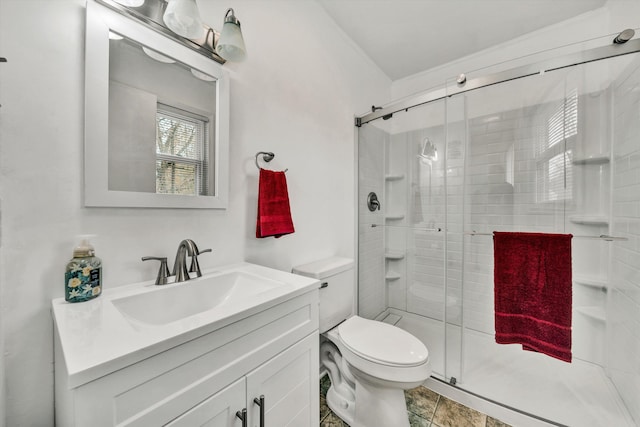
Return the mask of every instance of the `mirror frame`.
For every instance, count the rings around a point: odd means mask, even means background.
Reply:
[[[86,11],[85,78],[85,128],[84,151],[84,207],[194,208],[215,209],[224,209],[228,206],[229,124],[229,79],[225,70],[216,62],[143,25],[136,21],[93,1],[88,0]],[[109,83],[109,31],[113,31],[193,68],[217,78],[216,85],[214,144],[215,144],[213,166],[215,187],[213,196],[163,194],[146,192],[118,191],[108,190],[108,117]]]

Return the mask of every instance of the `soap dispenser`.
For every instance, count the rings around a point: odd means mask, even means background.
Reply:
[[[90,300],[99,296],[102,289],[102,264],[100,259],[95,256],[94,248],[90,243],[91,235],[83,235],[79,237],[79,242],[73,251],[73,257],[66,266],[65,281],[65,299],[69,302],[81,302]]]

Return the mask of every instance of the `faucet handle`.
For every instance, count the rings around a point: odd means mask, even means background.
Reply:
[[[197,257],[197,255],[208,252],[212,252],[212,249],[208,249],[202,250],[200,251],[196,249],[196,250],[192,257],[191,258],[191,265],[189,271],[190,272],[194,272],[196,273],[196,277],[201,277],[202,275]]]
[[[142,261],[155,260],[160,261],[160,267],[156,279],[155,285],[162,285],[167,284],[167,278],[170,274],[168,266],[166,257],[153,257],[149,256],[147,257],[141,257]]]

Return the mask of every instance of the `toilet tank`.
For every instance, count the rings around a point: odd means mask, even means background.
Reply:
[[[292,268],[292,273],[321,280],[319,316],[319,333],[325,332],[353,315],[355,290],[354,261],[348,258],[331,257]]]

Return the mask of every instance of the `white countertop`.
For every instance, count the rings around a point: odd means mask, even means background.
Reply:
[[[67,370],[69,388],[76,387],[232,323],[297,296],[318,288],[318,280],[244,262],[213,269],[204,273],[202,278],[174,284],[155,286],[154,280],[105,290],[99,298],[81,303],[68,303],[63,298],[53,299],[52,312]],[[284,285],[229,304],[218,307],[163,325],[152,325],[139,322],[126,316],[113,304],[112,300],[144,293],[161,291],[170,287],[187,287],[194,282],[231,272],[242,272],[279,282]]]

